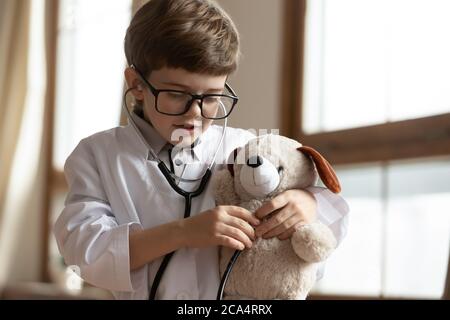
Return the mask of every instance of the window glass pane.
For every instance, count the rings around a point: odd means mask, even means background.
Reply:
[[[447,261],[449,253],[450,233],[450,160],[416,164],[397,164],[389,167],[388,188],[389,201],[387,209],[388,222],[387,227],[386,295],[393,296],[410,296],[430,298],[440,298],[443,292],[447,268]]]
[[[450,112],[450,58],[450,43],[447,39],[450,28],[450,1],[442,0],[339,0],[335,1],[316,0],[308,2],[307,8],[303,110],[303,128],[308,133],[337,130]]]
[[[131,14],[131,0],[97,0],[93,1],[85,0],[62,0],[60,7],[60,18],[58,40],[57,88],[55,125],[54,166],[61,170],[66,158],[80,140],[96,132],[114,127],[119,125],[121,100],[124,82],[123,72],[125,64],[123,41],[126,29],[129,23]]]
[[[363,295],[373,295],[391,297],[440,298],[443,293],[450,247],[450,187],[450,158],[434,158],[434,159],[394,162],[384,165],[377,165],[337,168],[337,173],[343,187],[342,195],[350,205],[350,214],[348,234],[341,245],[327,261],[324,278],[317,284],[314,292],[326,294]]]
[[[351,207],[348,234],[342,243],[327,261],[323,279],[317,283],[314,292],[328,294],[367,295],[378,295],[381,289],[381,269],[382,263],[381,259],[382,211],[382,196],[381,166],[365,167],[336,170],[343,188],[342,195]]]
[[[397,0],[390,2],[389,19],[390,23],[389,42],[390,84],[391,106],[388,116],[388,120],[398,120],[435,114],[450,112],[450,52],[450,0]]]

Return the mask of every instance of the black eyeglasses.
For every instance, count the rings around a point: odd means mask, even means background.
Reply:
[[[184,91],[163,89],[159,90],[152,86],[134,65],[130,66],[137,72],[140,77],[147,85],[155,98],[155,107],[158,112],[165,115],[174,116],[182,115],[188,112],[195,100],[200,100],[199,105],[202,117],[213,120],[219,120],[227,118],[233,110],[239,99],[231,87],[225,82],[225,88],[232,94],[210,94],[198,95],[189,93]]]

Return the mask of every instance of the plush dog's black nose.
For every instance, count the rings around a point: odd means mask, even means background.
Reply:
[[[263,159],[261,157],[257,156],[251,156],[247,161],[247,165],[253,168],[256,168],[262,165],[263,163]]]

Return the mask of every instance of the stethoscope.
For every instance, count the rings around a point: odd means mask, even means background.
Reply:
[[[190,217],[191,211],[192,199],[203,193],[211,177],[213,168],[215,165],[216,158],[221,147],[226,133],[228,119],[225,117],[221,137],[219,143],[210,164],[203,174],[202,178],[194,179],[188,179],[177,176],[175,173],[168,169],[166,165],[156,154],[145,138],[143,136],[131,114],[128,108],[126,100],[128,93],[137,88],[129,88],[124,94],[122,105],[129,122],[132,126],[142,142],[148,150],[148,155],[147,160],[157,161],[159,169],[170,185],[175,191],[185,199],[184,219]],[[167,267],[175,251],[174,251],[165,255],[161,264],[156,274],[150,290],[148,300],[155,300],[157,290]],[[222,277],[217,294],[217,300],[221,300],[223,296],[223,292],[228,278],[234,264],[241,252],[240,250],[236,250],[231,259]],[[184,182],[196,182],[200,181],[200,183],[196,190],[188,192],[182,189],[177,183],[181,181]]]

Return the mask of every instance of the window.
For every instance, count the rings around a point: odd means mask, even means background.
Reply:
[[[334,166],[343,186],[343,195],[349,203],[351,209],[349,233],[342,245],[328,261],[324,279],[316,287],[314,293],[326,296],[364,296],[390,298],[439,298],[443,295],[448,266],[450,234],[450,191],[448,182],[450,177],[450,64],[447,58],[450,52],[448,41],[450,5],[448,1],[430,0],[332,0],[286,0],[285,55],[283,70],[283,133],[318,149]]]

